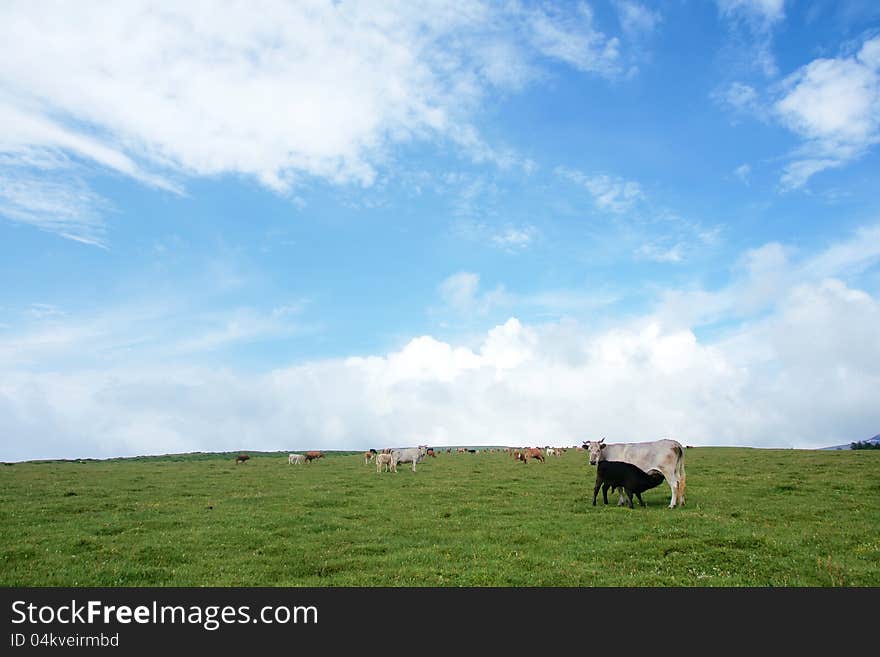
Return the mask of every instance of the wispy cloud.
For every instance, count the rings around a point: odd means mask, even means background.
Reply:
[[[744,30],[748,35],[747,44],[742,50],[749,53],[745,58],[760,69],[766,77],[774,77],[779,71],[772,51],[772,32],[775,26],[785,19],[785,0],[717,0],[720,15],[736,29]]]
[[[501,248],[509,252],[516,252],[528,248],[533,242],[538,233],[537,227],[526,225],[527,226],[517,227],[508,226],[495,233],[491,237],[492,243]]]
[[[521,313],[538,317],[548,317],[554,320],[566,317],[580,317],[615,303],[621,296],[614,291],[607,289],[551,289],[534,292],[515,292],[500,284],[490,290],[482,291],[480,284],[480,275],[473,272],[459,272],[444,279],[438,287],[438,295],[443,303],[443,307],[431,309],[434,314],[442,316],[449,313],[467,316],[483,316],[500,313],[514,314]]]
[[[734,175],[742,182],[748,186],[751,174],[751,167],[748,163],[744,163],[734,169]]]
[[[85,353],[90,361],[110,365],[121,361],[147,363],[159,358],[189,358],[249,343],[288,338],[313,330],[301,320],[305,300],[267,310],[240,306],[225,310],[191,310],[179,299],[175,301],[151,302],[144,300],[137,304],[106,309],[96,313],[74,313],[46,304],[33,304],[20,314],[25,321],[9,327],[0,342],[0,363],[10,368],[39,367],[48,362],[61,369],[80,367]]]
[[[620,74],[620,44],[617,38],[607,36],[595,27],[592,9],[584,2],[578,2],[571,11],[566,11],[563,5],[550,4],[530,10],[526,14],[532,44],[544,55],[561,60],[582,71],[598,73],[607,76],[614,76]]]
[[[101,247],[106,245],[104,222],[102,218],[110,204],[74,176],[50,172],[40,173],[31,168],[10,166],[0,163],[0,215],[16,222],[25,223],[72,240]]]
[[[617,214],[624,213],[634,208],[644,197],[640,184],[623,178],[602,173],[596,174],[587,174],[581,171],[560,166],[555,169],[556,174],[586,188],[592,197],[597,207],[601,210]]]
[[[488,292],[479,292],[480,276],[472,272],[459,272],[448,277],[441,282],[438,288],[440,297],[447,308],[457,313],[461,313],[485,315],[489,312],[501,306],[509,304],[511,299],[501,284]]]
[[[663,263],[680,263],[683,259],[683,246],[680,242],[669,247],[663,246],[656,243],[648,243],[639,247],[635,253],[637,257]]]
[[[736,115],[762,118],[766,112],[755,88],[747,84],[735,81],[712,92],[711,97],[715,102],[724,108],[730,110]]]
[[[662,21],[662,16],[659,11],[649,8],[641,3],[630,0],[615,0],[614,5],[624,34],[629,38],[635,40],[640,40],[654,33],[658,26]]]

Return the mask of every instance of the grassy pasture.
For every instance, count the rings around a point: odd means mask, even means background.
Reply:
[[[0,466],[0,586],[816,586],[879,586],[880,578],[880,453],[871,451],[822,451],[695,448],[686,451],[687,506],[668,510],[669,488],[665,483],[643,495],[649,507],[629,509],[591,504],[594,475],[584,453],[571,450],[561,457],[525,465],[504,454],[442,454],[419,465],[417,474],[402,464],[398,473],[380,474],[358,454],[332,454],[309,465],[287,466],[286,454],[254,454],[247,464],[235,465],[231,455],[194,455],[101,461],[22,463]]]

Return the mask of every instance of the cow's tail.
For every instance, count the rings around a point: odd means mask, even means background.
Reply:
[[[677,498],[679,506],[683,506],[685,502],[686,475],[684,457],[684,452],[680,444],[676,444],[675,448],[677,456],[676,472],[678,484],[677,485]]]

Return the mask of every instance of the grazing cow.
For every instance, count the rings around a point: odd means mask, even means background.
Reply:
[[[369,462],[374,456],[374,451],[370,451],[366,452],[363,454],[365,462],[366,466]]]
[[[305,462],[306,458],[303,454],[291,453],[288,457],[288,465],[297,464],[301,464]]]
[[[304,454],[306,462],[310,463],[314,460],[325,457],[323,453],[319,451],[309,451]]]
[[[249,455],[245,454],[241,454],[236,457],[235,462],[236,464],[243,463],[250,459]]]
[[[604,444],[604,438],[599,441],[585,441],[582,446],[589,451],[589,461],[592,466],[603,460],[627,462],[637,466],[646,473],[660,472],[669,484],[671,489],[671,500],[668,508],[685,505],[685,485],[686,479],[683,448],[677,441],[668,439],[639,443]],[[624,500],[621,492],[620,501]]]
[[[427,456],[430,456],[436,458],[436,455],[434,449],[430,448],[428,448],[427,451]]]
[[[530,458],[536,459],[543,463],[545,462],[545,458],[543,453],[540,448],[527,448],[525,451],[525,455],[527,459]]]
[[[412,471],[416,473],[416,464],[423,461],[427,453],[427,446],[421,445],[417,447],[405,448],[396,448],[391,450],[391,454],[395,457],[397,463],[412,463]]]
[[[527,464],[528,460],[524,452],[518,451],[520,450],[515,450],[513,453],[514,459],[518,461],[522,461],[525,464]]]
[[[663,476],[656,473],[648,474],[633,464],[619,461],[612,461],[602,460],[597,463],[597,472],[592,506],[596,506],[596,498],[601,485],[604,504],[608,505],[607,494],[608,488],[620,488],[626,495],[628,505],[632,510],[633,506],[632,496],[635,494],[641,506],[646,506],[640,493],[653,488],[663,481]]]
[[[377,454],[376,459],[377,473],[381,473],[384,465],[385,472],[390,471],[397,472],[397,462],[392,453],[382,453],[381,454]]]

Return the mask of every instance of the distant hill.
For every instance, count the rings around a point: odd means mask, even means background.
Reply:
[[[826,447],[820,449],[829,450],[851,450],[851,443],[846,443],[848,444]],[[880,433],[868,439],[863,441],[852,441],[855,442],[863,442],[872,444],[876,445],[880,445]]]

